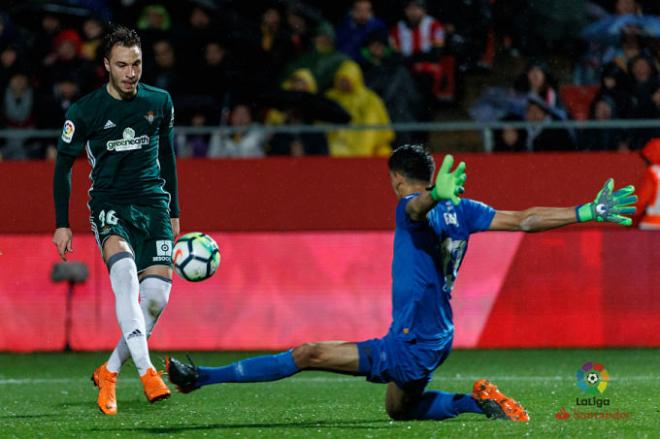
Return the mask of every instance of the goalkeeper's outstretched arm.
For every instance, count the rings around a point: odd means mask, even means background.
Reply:
[[[634,205],[637,200],[634,187],[630,185],[613,192],[614,180],[608,179],[594,201],[573,207],[554,208],[548,207],[535,207],[522,211],[497,211],[489,229],[493,231],[513,231],[538,232],[552,229],[580,222],[592,221],[603,222],[610,222],[627,226],[632,225],[632,219],[625,215],[632,215],[636,212]]]

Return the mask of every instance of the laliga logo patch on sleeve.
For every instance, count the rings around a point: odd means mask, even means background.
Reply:
[[[75,132],[75,127],[74,123],[70,120],[66,120],[63,128],[62,135],[61,137],[64,142],[69,143],[72,141],[73,136]]]

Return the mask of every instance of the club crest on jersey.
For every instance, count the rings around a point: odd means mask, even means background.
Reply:
[[[134,150],[141,149],[143,145],[147,145],[149,142],[149,138],[146,134],[135,138],[135,133],[134,129],[128,127],[124,129],[122,135],[123,139],[108,141],[106,145],[108,151],[118,151],[118,152]]]
[[[152,124],[156,117],[155,112],[151,111],[148,111],[144,117],[150,124]]]
[[[69,143],[72,141],[73,136],[75,132],[75,127],[74,123],[70,120],[66,120],[64,124],[64,125],[61,137],[64,142]]]
[[[458,226],[457,214],[455,213],[451,213],[447,212],[443,214],[443,218],[445,222],[446,225],[451,225]]]

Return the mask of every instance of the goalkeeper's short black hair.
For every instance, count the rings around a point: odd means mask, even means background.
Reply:
[[[127,27],[120,25],[116,25],[110,29],[110,31],[104,36],[103,43],[103,51],[105,59],[110,59],[110,55],[112,50],[115,45],[120,45],[124,47],[138,46],[141,50],[141,41],[139,36],[136,31]]]
[[[388,164],[390,172],[399,172],[408,179],[424,182],[430,182],[434,172],[435,167],[435,163],[431,154],[424,146],[417,144],[407,144],[401,146],[394,150],[389,159]]]

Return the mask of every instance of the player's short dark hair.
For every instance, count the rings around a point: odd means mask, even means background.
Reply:
[[[141,50],[141,41],[138,33],[134,30],[121,25],[116,25],[104,36],[103,43],[103,52],[105,58],[110,59],[110,55],[112,50],[115,45],[120,45],[126,47],[138,46]]]
[[[435,168],[435,163],[431,154],[423,145],[415,144],[407,144],[399,147],[393,151],[388,161],[389,170],[392,172],[398,172],[407,178],[413,180],[417,180],[423,182],[430,182]]]

